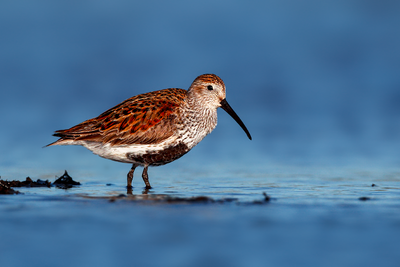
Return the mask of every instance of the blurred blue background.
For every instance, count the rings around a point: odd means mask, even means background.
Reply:
[[[30,1],[18,0],[0,2],[0,84],[1,166],[36,167],[46,162],[48,168],[70,168],[74,166],[49,162],[62,153],[69,153],[89,160],[92,155],[75,148],[41,148],[56,139],[50,136],[55,130],[68,128],[82,121],[96,116],[105,110],[136,94],[171,87],[188,88],[196,76],[205,73],[215,73],[225,81],[227,88],[227,99],[248,127],[254,139],[250,143],[236,123],[221,110],[217,129],[196,148],[202,159],[209,163],[215,160],[229,161],[238,157],[269,163],[312,164],[398,164],[400,156],[400,2],[396,1],[205,1],[198,2],[178,1]]]
[[[54,266],[123,265],[133,260],[144,266],[150,261],[155,266],[264,266],[268,263],[278,266],[397,266],[399,261],[400,113],[400,1],[344,0],[194,1],[168,1],[88,0],[50,1],[13,0],[0,2],[0,175],[2,179],[47,178],[52,180],[66,169],[83,186],[65,191],[56,189],[21,189],[26,195],[0,197],[0,255],[7,266]],[[254,139],[250,141],[232,118],[220,110],[218,127],[194,149],[176,162],[148,171],[156,194],[206,195],[214,198],[237,197],[243,202],[261,198],[264,190],[273,197],[272,203],[265,205],[146,205],[134,202],[85,199],[78,195],[101,196],[125,193],[125,176],[131,166],[103,159],[80,147],[42,147],[56,140],[52,133],[96,116],[133,95],[171,87],[188,88],[194,79],[202,73],[215,73],[223,79],[227,87],[227,100],[248,127]],[[140,178],[134,179],[134,194],[140,194],[143,186]],[[359,196],[369,196],[372,201],[360,202]]]

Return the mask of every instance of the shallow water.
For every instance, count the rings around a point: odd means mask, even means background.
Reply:
[[[0,266],[114,266],[118,265],[163,266],[397,266],[399,261],[400,233],[400,80],[399,76],[400,44],[400,2],[394,1],[229,1],[110,1],[33,2],[29,0],[0,1],[0,177],[5,180],[48,179],[52,181],[66,170],[83,185],[66,190],[51,188],[17,188],[23,195],[0,195]],[[93,117],[133,95],[170,87],[188,88],[195,77],[204,73],[216,73],[226,82],[228,101],[253,135],[250,142],[237,124],[221,110],[217,128],[189,153],[176,162],[148,170],[152,188],[145,196],[139,168],[136,172],[131,196],[125,189],[126,175],[131,166],[102,159],[79,147],[42,147],[56,140],[50,134]],[[161,201],[172,197],[189,198],[204,195],[215,202],[175,202]],[[272,198],[264,203],[263,192]]]
[[[285,173],[280,168],[274,173],[250,177],[243,174],[224,177],[215,177],[213,181],[207,181],[210,177],[192,175],[189,179],[180,180],[171,178],[160,181],[154,176],[153,189],[143,195],[143,185],[135,186],[132,193],[136,198],[128,197],[123,181],[110,184],[94,179],[81,179],[82,185],[66,190],[54,188],[17,188],[24,194],[9,196],[0,196],[1,228],[0,250],[4,266],[23,266],[29,258],[30,266],[85,266],[95,264],[101,266],[130,264],[149,266],[222,266],[264,266],[268,264],[282,266],[339,266],[358,266],[365,265],[396,266],[400,257],[398,253],[400,230],[400,176],[398,172],[355,172],[349,171],[333,174],[335,170],[319,169],[306,170],[293,168]],[[217,200],[230,199],[230,201],[199,203],[154,201],[168,196],[191,197],[204,195]],[[263,202],[263,191],[271,197],[270,202]],[[359,198],[367,196],[368,200],[363,201]]]

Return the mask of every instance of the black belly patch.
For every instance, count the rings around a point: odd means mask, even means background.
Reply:
[[[168,147],[165,149],[161,151],[156,152],[152,152],[141,155],[136,155],[132,153],[127,153],[127,158],[132,160],[140,164],[146,165],[153,166],[163,165],[171,162],[181,157],[185,154],[190,150],[187,145],[183,144],[184,143],[180,143],[177,145]]]

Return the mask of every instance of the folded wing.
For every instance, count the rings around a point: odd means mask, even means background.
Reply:
[[[187,90],[172,88],[139,95],[128,99],[116,106],[106,111],[97,117],[83,122],[69,129],[56,131],[54,135],[61,138],[50,145],[55,145],[73,141],[84,141],[99,142],[104,144],[117,145],[148,144],[157,144],[172,136],[176,131],[176,126],[179,119],[178,108],[185,99]]]

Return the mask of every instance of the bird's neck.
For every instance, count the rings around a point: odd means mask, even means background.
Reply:
[[[195,146],[198,143],[216,127],[217,123],[217,109],[211,109],[204,105],[204,102],[198,100],[198,98],[187,98],[182,108],[182,112],[181,117],[184,123],[184,127],[180,130],[183,141],[191,148]]]

